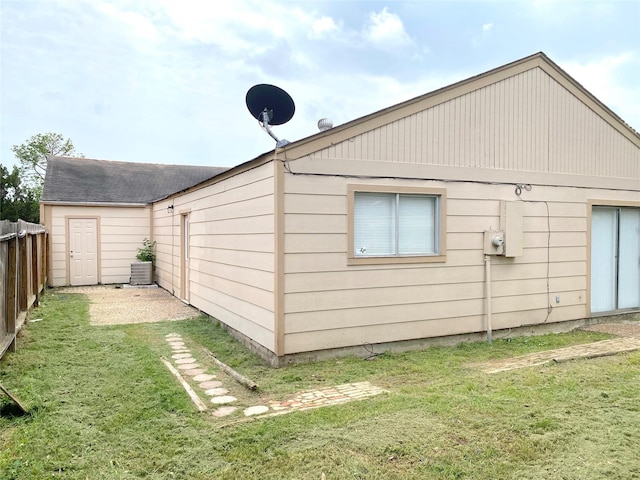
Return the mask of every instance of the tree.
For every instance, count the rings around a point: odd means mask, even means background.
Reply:
[[[0,164],[0,220],[9,220],[14,222],[20,219],[34,223],[39,223],[39,200],[41,191],[41,187],[37,186],[29,186],[22,181],[20,171],[16,165],[11,172],[5,167]]]
[[[46,133],[32,136],[25,144],[11,146],[16,157],[20,162],[20,171],[23,177],[23,180],[27,180],[37,186],[41,186],[44,180],[46,169],[47,156],[82,156],[82,154],[76,154],[74,146],[70,138],[65,140],[63,135],[58,133]]]
[[[47,156],[83,156],[76,152],[71,140],[58,133],[36,134],[23,144],[12,146],[12,150],[20,163],[20,167],[13,167],[11,173],[5,166],[0,166],[0,219],[7,219],[14,221],[21,219],[29,222],[38,223],[39,219],[39,202],[46,172]]]

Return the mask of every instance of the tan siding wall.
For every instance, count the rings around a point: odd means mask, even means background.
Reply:
[[[189,212],[190,230],[189,289],[189,303],[246,335],[270,350],[274,350],[274,275],[275,261],[273,164],[267,164],[242,174],[158,203],[154,205],[154,238],[157,242],[157,260],[156,275],[159,285],[184,299],[185,292],[181,292],[181,243],[180,218],[181,212]],[[174,214],[166,213],[169,204],[174,204]]]
[[[285,352],[292,353],[327,348],[483,331],[485,327],[485,278],[483,246],[483,231],[499,228],[500,200],[518,201],[514,186],[411,180],[369,179],[287,174],[285,178]],[[639,193],[631,192],[533,186],[530,192],[524,191],[523,255],[515,258],[492,257],[493,322],[494,330],[546,322],[557,322],[581,318],[587,316],[587,201],[592,198],[605,198],[617,201],[640,201]],[[349,183],[383,185],[440,187],[447,190],[447,257],[444,263],[396,265],[347,265],[347,187]],[[547,320],[547,307],[549,300],[554,307]],[[547,274],[551,290],[547,296]],[[555,296],[560,296],[560,304],[555,303]],[[398,171],[391,164],[389,171]]]
[[[151,237],[150,226],[150,212],[149,207],[97,207],[63,206],[52,205],[45,207],[51,210],[51,224],[47,226],[51,232],[50,236],[52,244],[50,284],[54,286],[68,285],[68,263],[67,228],[66,218],[70,217],[81,218],[98,218],[100,261],[98,274],[100,283],[104,284],[121,283],[128,283],[130,276],[130,264],[136,260],[135,256],[138,248],[142,246],[142,239]]]
[[[175,287],[180,285],[179,280],[179,270],[177,273],[174,264],[177,264],[179,260],[179,244],[177,248],[175,244],[178,239],[173,235],[178,235],[179,231],[179,216],[175,215],[167,214],[167,206],[173,203],[170,201],[163,201],[153,204],[153,240],[156,241],[156,254],[155,277],[157,283],[161,286],[177,296],[179,296],[179,290]],[[176,219],[178,222],[176,226]]]
[[[534,68],[380,127],[317,152],[312,157],[435,165],[549,173],[574,174],[632,179],[640,179],[640,150],[582,102],[540,68]]]

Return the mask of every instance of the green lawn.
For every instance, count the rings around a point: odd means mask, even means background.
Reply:
[[[380,355],[373,361],[351,358],[270,370],[205,316],[191,321],[108,327],[89,326],[86,296],[54,293],[47,294],[31,317],[44,319],[28,325],[21,335],[17,354],[7,354],[0,364],[0,382],[17,394],[32,414],[21,417],[5,397],[0,397],[0,479],[68,478],[73,479],[321,479],[402,479],[640,479],[640,352],[487,375],[467,366],[471,363],[603,339],[606,335],[584,332],[434,348],[419,352]],[[262,419],[245,420],[241,412],[221,419],[197,412],[186,393],[159,359],[171,355],[165,334],[179,332],[201,363],[210,362],[199,347],[203,346],[259,384],[259,392],[249,392],[218,371],[218,376],[244,406],[263,404],[270,399],[285,399],[299,391],[366,380],[390,392],[361,401]]]

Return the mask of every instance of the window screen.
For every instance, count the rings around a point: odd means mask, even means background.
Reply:
[[[372,256],[400,256],[433,255],[438,253],[439,248],[437,240],[438,228],[437,207],[438,197],[433,195],[398,194],[394,193],[378,193],[356,192],[354,199],[354,253],[355,257]]]

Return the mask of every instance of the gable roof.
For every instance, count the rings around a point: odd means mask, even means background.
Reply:
[[[629,125],[542,52],[534,54],[433,91],[358,118],[329,129],[292,142],[275,150],[290,152],[290,159],[304,156],[373,129],[439,104],[528,70],[535,68],[542,69],[615,129],[640,148],[640,133]],[[273,154],[273,150],[263,155]]]
[[[227,167],[216,167],[154,164],[112,161],[70,157],[52,157],[48,158],[47,169],[41,201],[45,203],[85,203],[148,204],[207,180],[227,170]]]

